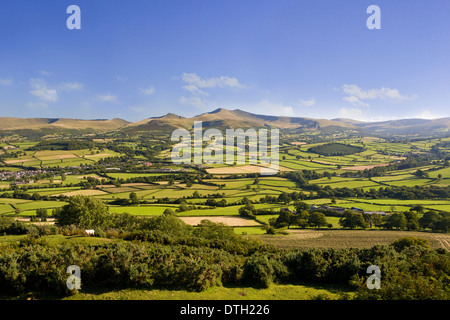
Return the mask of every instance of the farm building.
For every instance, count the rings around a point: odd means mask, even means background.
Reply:
[[[368,214],[379,214],[385,216],[386,214],[385,212],[381,211],[366,211],[363,213]]]

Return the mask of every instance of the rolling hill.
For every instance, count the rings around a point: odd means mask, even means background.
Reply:
[[[127,125],[130,122],[118,118],[107,120],[109,119],[85,120],[78,119],[58,118],[22,118],[0,117],[0,130],[6,131],[21,130],[61,129],[83,130],[88,129],[102,131],[109,131],[118,129]]]
[[[435,135],[450,134],[450,117],[445,118],[435,119],[430,120],[426,119],[406,119],[377,122],[362,122],[354,123],[355,126],[370,132],[388,135],[398,135],[396,134],[413,135],[417,134],[424,135]]]
[[[314,130],[316,129],[334,126],[342,128],[353,128],[353,126],[343,122],[321,119],[315,119],[295,117],[275,116],[260,115],[251,113],[237,109],[235,110],[228,110],[223,108],[219,108],[211,112],[204,113],[191,118],[186,118],[170,113],[164,116],[151,118],[129,124],[122,129],[128,131],[142,131],[149,130],[182,128],[189,129],[193,127],[195,121],[202,121],[203,128],[216,128],[220,129],[231,128],[237,129],[238,128],[270,128],[289,129],[293,130],[298,129],[309,129]]]
[[[236,128],[278,128],[282,130],[319,132],[328,131],[354,131],[368,134],[383,135],[444,136],[450,134],[450,118],[443,118],[430,120],[424,119],[406,119],[377,122],[366,122],[343,118],[333,119],[317,119],[302,117],[293,117],[255,114],[238,109],[232,110],[221,108],[208,112],[189,118],[170,113],[160,117],[154,117],[135,122],[131,122],[121,119],[103,119],[89,120],[58,118],[22,118],[0,117],[0,131],[33,130],[56,130],[60,131],[69,130],[89,130],[102,132],[109,131],[118,131],[128,133],[144,132],[149,131],[169,133],[177,128],[192,129],[195,121],[202,121],[203,128],[215,128],[219,129]]]

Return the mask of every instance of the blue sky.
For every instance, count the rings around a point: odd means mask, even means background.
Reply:
[[[240,109],[260,114],[281,115],[330,119],[340,117],[369,121],[416,117],[429,118],[448,117],[450,96],[450,3],[446,0],[419,1],[405,0],[390,1],[338,0],[306,1],[292,0],[75,0],[2,0],[0,7],[0,117],[62,117],[92,119],[117,117],[132,121],[163,115],[170,112],[189,117],[219,108]],[[381,8],[381,30],[369,30],[365,23],[370,16],[365,10],[373,3]],[[81,10],[81,30],[68,30],[66,8],[77,4]]]

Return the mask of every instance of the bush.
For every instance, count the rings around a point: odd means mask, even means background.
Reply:
[[[281,260],[269,255],[263,254],[256,254],[247,258],[244,265],[243,270],[243,281],[248,284],[258,288],[268,288],[270,284],[276,281],[283,281],[287,277],[288,273],[287,267],[283,264]]]
[[[405,249],[406,247],[417,246],[421,246],[426,248],[430,247],[428,243],[429,243],[428,239],[426,239],[415,237],[404,237],[395,241],[391,244],[397,251],[401,251]]]
[[[381,288],[378,290],[368,290],[365,281],[365,277],[356,277],[352,283],[358,287],[356,299],[410,300],[446,300],[450,299],[450,280],[448,276],[450,273],[450,252],[445,252],[438,250],[433,250],[420,246],[405,246],[401,252],[398,252],[394,255],[386,255],[378,262],[381,270]]]
[[[13,221],[6,231],[9,234],[16,235],[25,234],[28,232],[28,228],[29,228],[25,223],[18,221]]]

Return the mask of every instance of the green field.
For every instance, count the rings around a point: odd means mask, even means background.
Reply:
[[[340,298],[345,294],[351,297],[354,293],[352,289],[346,286],[320,285],[313,286],[303,285],[292,285],[274,284],[266,289],[262,289],[247,287],[213,287],[201,292],[195,292],[183,290],[166,290],[156,289],[152,290],[138,289],[128,289],[105,292],[80,293],[63,299],[64,300],[268,300],[310,300],[321,299],[336,300]]]

